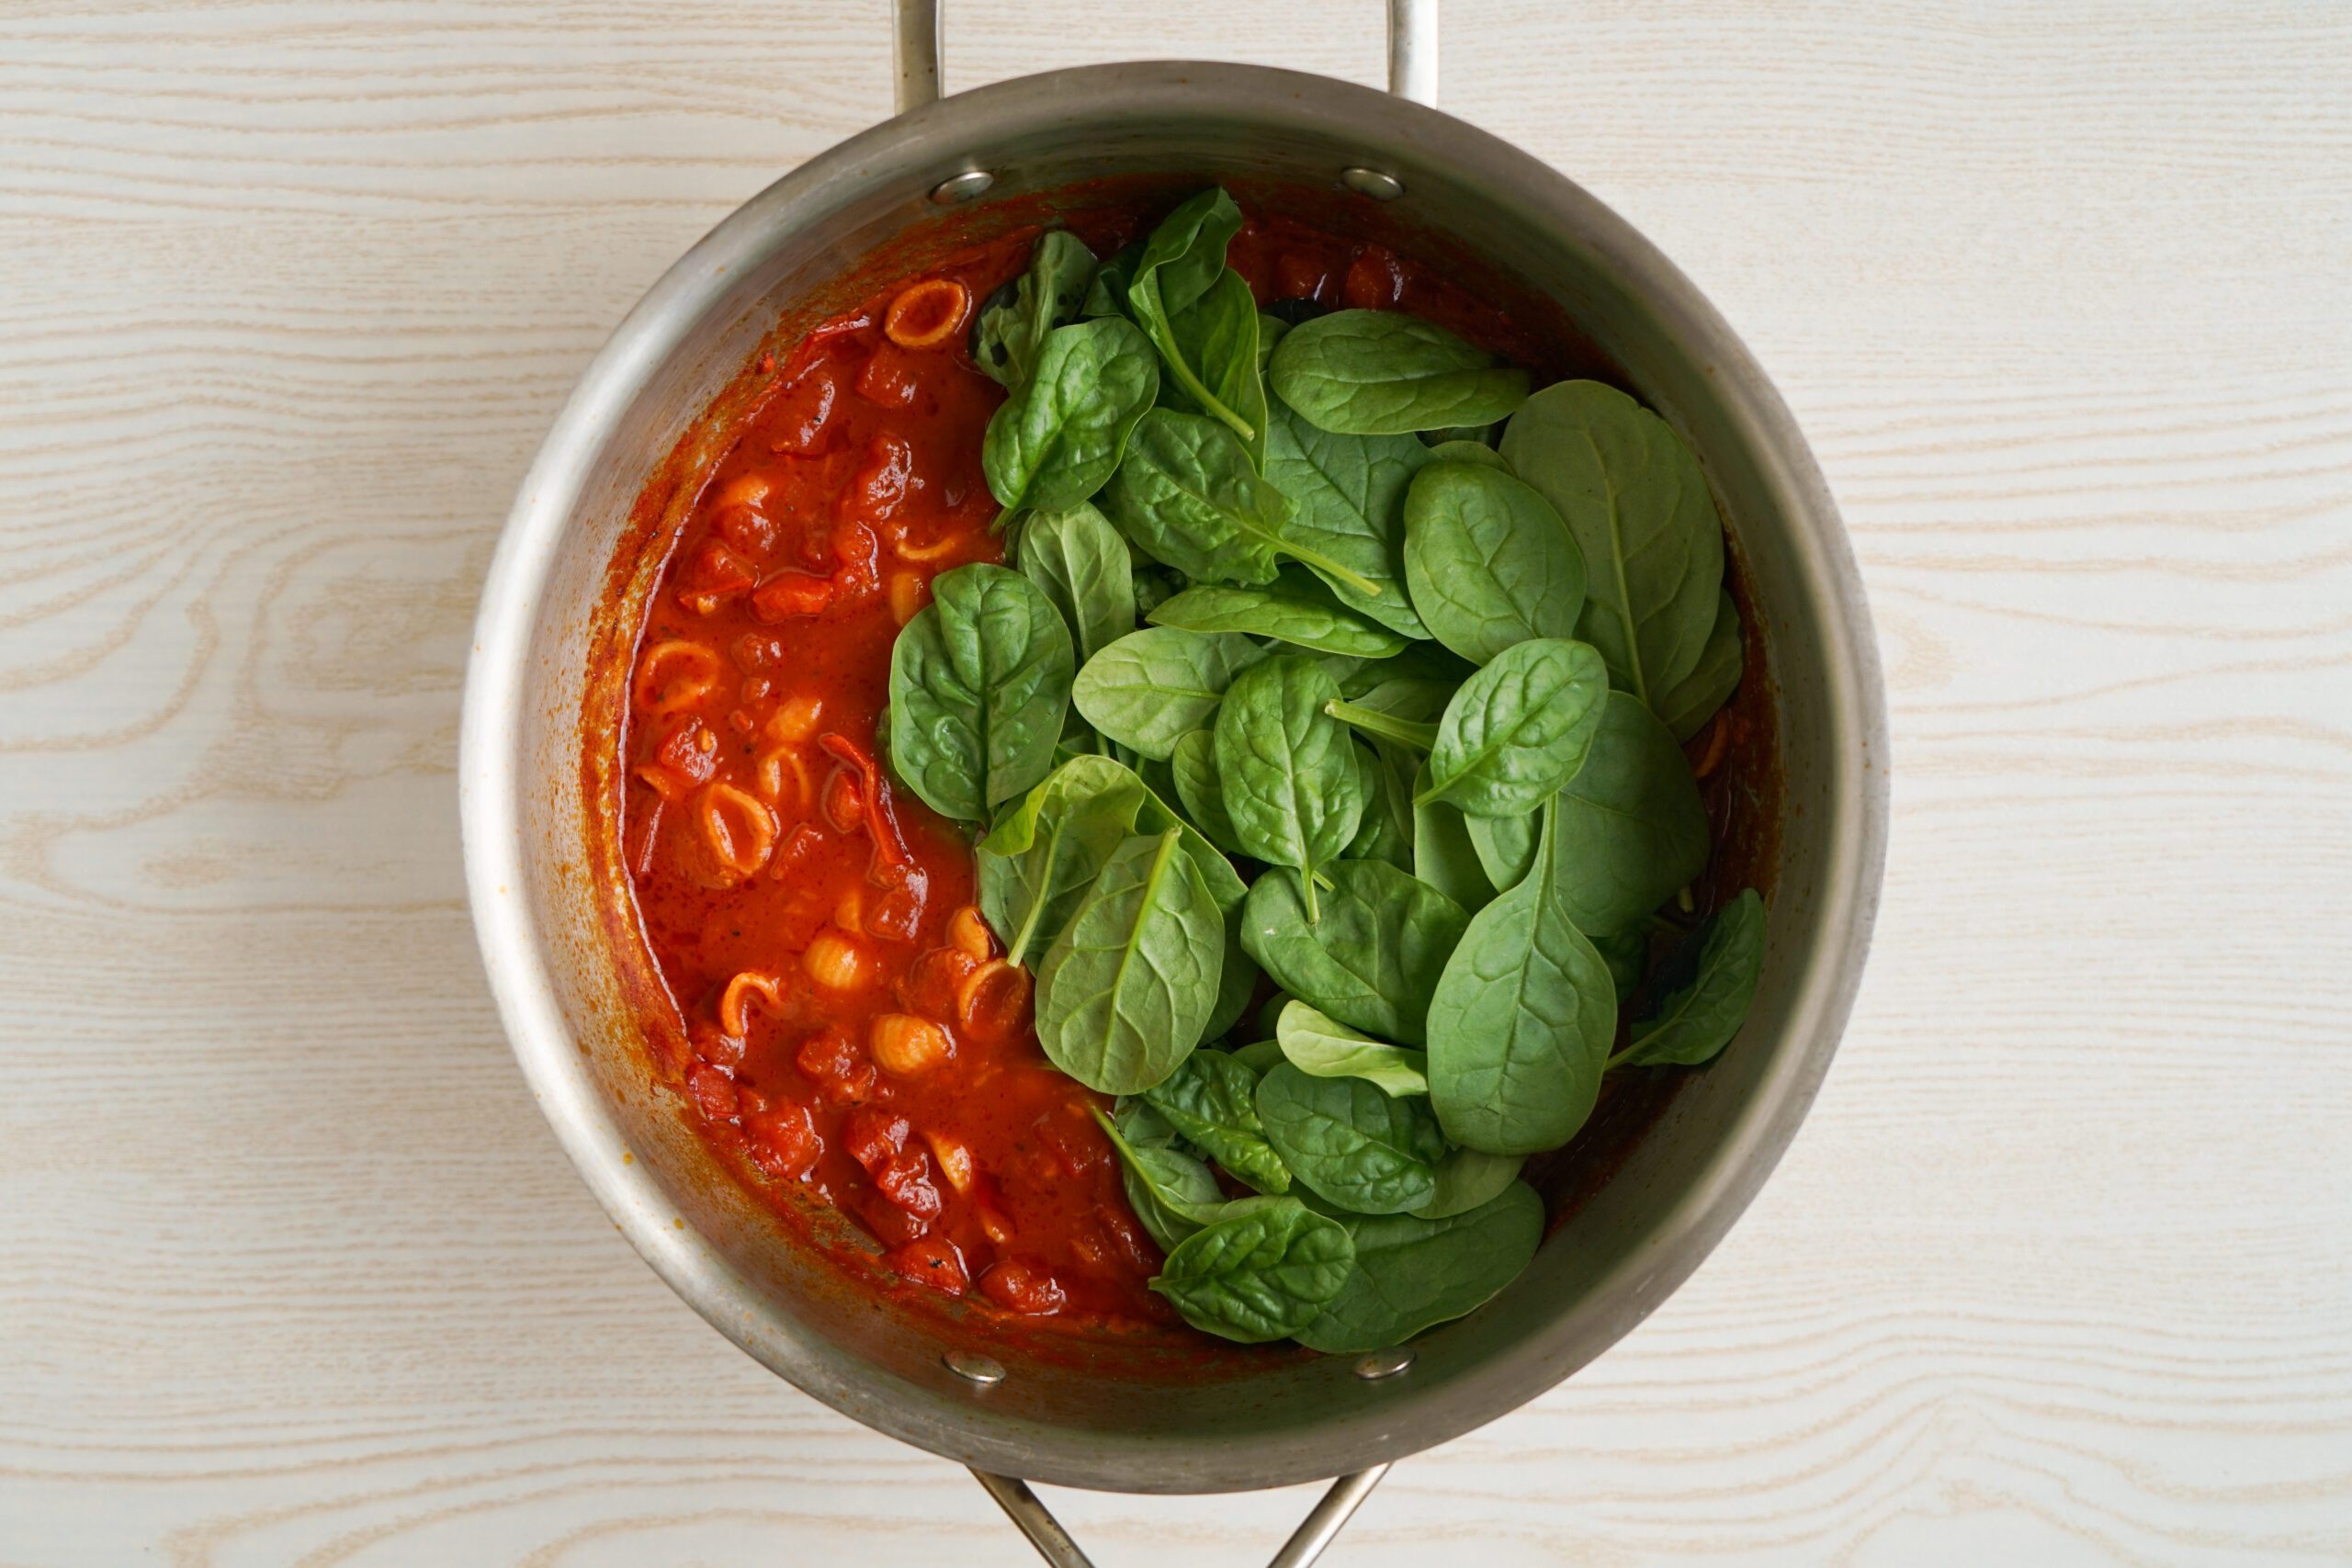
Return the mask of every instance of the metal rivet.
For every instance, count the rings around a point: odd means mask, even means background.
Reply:
[[[1405,194],[1404,185],[1394,176],[1384,172],[1365,167],[1350,167],[1342,170],[1340,176],[1341,183],[1351,190],[1379,201],[1393,201]]]
[[[949,178],[933,188],[928,198],[936,205],[950,206],[967,201],[980,195],[992,186],[994,177],[991,173],[982,170],[972,170]]]
[[[942,1357],[943,1362],[951,1371],[978,1386],[989,1387],[1002,1382],[1008,1375],[1005,1368],[996,1360],[985,1355],[959,1350],[950,1350]]]
[[[1370,1353],[1359,1358],[1352,1370],[1357,1377],[1365,1381],[1376,1381],[1402,1373],[1412,1365],[1416,1358],[1414,1350],[1399,1347]]]

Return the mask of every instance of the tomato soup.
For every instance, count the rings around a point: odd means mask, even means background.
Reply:
[[[1030,1029],[1030,976],[1008,964],[976,907],[970,839],[894,783],[877,748],[894,640],[943,570],[1001,558],[998,506],[982,477],[982,433],[1004,392],[971,364],[968,330],[982,301],[1022,270],[1035,229],[951,257],[815,328],[791,353],[761,362],[761,400],[729,451],[697,479],[636,643],[622,738],[621,856],[649,951],[685,1026],[686,1056],[664,1066],[700,1132],[780,1213],[835,1209],[869,1235],[896,1289],[935,1292],[981,1311],[1083,1332],[1186,1331],[1148,1284],[1162,1258],[1124,1197],[1117,1159],[1091,1113],[1110,1102],[1048,1066]],[[1500,311],[1387,251],[1260,215],[1234,241],[1229,259],[1262,304],[1297,298],[1330,306],[1402,307],[1525,356]],[[1081,237],[1105,254],[1153,216],[1137,210],[1081,222]]]

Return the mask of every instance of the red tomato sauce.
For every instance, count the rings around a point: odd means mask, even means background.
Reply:
[[[764,400],[700,485],[646,610],[630,675],[622,739],[621,852],[649,950],[685,1025],[686,1060],[666,1064],[700,1132],[780,1213],[813,1198],[870,1232],[891,1275],[989,1312],[1086,1332],[1188,1331],[1146,1284],[1162,1259],[1125,1201],[1115,1156],[1090,1113],[1109,1102],[1049,1066],[1032,1032],[1027,976],[1006,966],[974,905],[974,855],[967,832],[894,785],[874,757],[894,639],[944,570],[1002,556],[979,457],[984,429],[1004,393],[968,360],[969,325],[989,293],[1025,267],[1034,229],[955,255],[817,327],[787,355],[760,362]],[[1261,301],[1304,297],[1329,306],[1404,306],[1507,352],[1520,347],[1500,312],[1379,246],[1340,240],[1280,218],[1251,220],[1228,254]],[[1105,257],[1155,215],[1134,210],[1080,218],[1080,235]]]

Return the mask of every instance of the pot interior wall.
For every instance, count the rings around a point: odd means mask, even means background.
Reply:
[[[1858,884],[1856,722],[1850,711],[1849,605],[1834,600],[1843,549],[1803,451],[1774,450],[1753,408],[1725,391],[1760,378],[1692,341],[1689,312],[1629,278],[1658,264],[1589,197],[1482,134],[1361,89],[1242,68],[1147,65],[1070,73],[951,99],[835,151],[731,218],[639,307],[568,413],[609,426],[564,513],[530,634],[529,702],[516,734],[526,880],[556,995],[599,1112],[565,1134],[582,1169],[626,1157],[638,1175],[598,1188],[639,1247],[718,1326],[784,1375],[855,1417],[954,1458],[1035,1478],[1137,1490],[1205,1490],[1283,1484],[1394,1458],[1476,1426],[1573,1371],[1630,1327],[1702,1257],[1769,1168],[1825,1066],[1860,953],[1824,901],[1851,900]],[[1366,1382],[1345,1358],[1253,1355],[1186,1383],[1151,1380],[1149,1357],[1081,1348],[1046,1362],[985,1345],[1012,1367],[1001,1386],[978,1391],[943,1369],[940,1355],[978,1336],[877,1305],[797,1243],[712,1158],[647,1071],[587,835],[610,803],[585,797],[581,716],[614,700],[613,619],[600,612],[616,551],[637,593],[658,565],[630,521],[640,489],[766,340],[846,303],[940,233],[1035,220],[1035,197],[1109,176],[1303,187],[1329,205],[1319,220],[1345,232],[1350,212],[1469,254],[1562,311],[1701,452],[1736,542],[1761,631],[1777,705],[1783,817],[1771,868],[1772,936],[1762,989],[1743,1037],[1717,1065],[1682,1084],[1520,1280],[1473,1318],[1422,1337],[1408,1374]],[[933,183],[968,165],[997,175],[983,201],[948,213],[924,200]],[[1338,171],[1360,164],[1396,174],[1408,194],[1386,209],[1338,189]],[[1069,108],[1047,115],[1013,95],[1023,86]],[[668,323],[692,303],[695,320],[670,347]]]

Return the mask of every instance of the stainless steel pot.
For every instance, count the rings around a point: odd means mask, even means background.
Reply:
[[[488,973],[519,1061],[569,1155],[634,1247],[710,1323],[780,1375],[858,1421],[974,1467],[1056,1562],[1084,1562],[1013,1477],[1135,1492],[1238,1491],[1351,1473],[1279,1562],[1307,1562],[1389,1461],[1473,1429],[1550,1387],[1615,1342],[1692,1271],[1751,1199],[1790,1141],[1828,1065],[1860,976],[1882,873],[1887,747],[1877,658],[1861,589],[1830,498],[1791,415],[1727,325],[1668,260],[1585,191],[1513,146],[1419,103],[1313,75],[1221,63],[1146,62],[1051,72],[938,100],[936,0],[901,0],[899,116],[799,167],[729,216],[663,276],[588,368],[529,470],[488,576],[464,706],[460,789],[469,892]],[[1784,812],[1770,874],[1772,930],[1762,988],[1741,1040],[1679,1091],[1607,1181],[1546,1243],[1528,1271],[1486,1308],[1384,1359],[1282,1358],[1216,1381],[1171,1385],[1124,1376],[1114,1357],[1066,1365],[975,1356],[934,1325],[852,1295],[720,1169],[648,1076],[593,887],[583,834],[609,803],[582,798],[581,720],[607,569],[642,484],[775,323],[779,310],[937,219],[946,202],[993,204],[1110,175],[1151,174],[1340,190],[1458,243],[1569,317],[1701,453],[1743,560],[1778,716]],[[1392,84],[1407,98],[1434,96],[1434,2],[1392,5]]]

